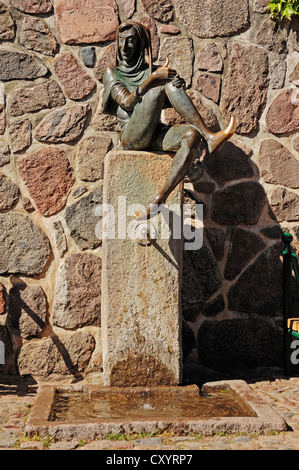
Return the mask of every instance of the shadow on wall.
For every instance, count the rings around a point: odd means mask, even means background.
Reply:
[[[62,374],[73,378],[73,382],[81,381],[84,377],[82,371],[87,361],[80,362],[85,351],[83,347],[81,355],[74,354],[74,349],[78,351],[80,347],[80,341],[71,335],[67,340],[64,336],[64,342],[55,334],[48,320],[48,307],[44,293],[40,286],[31,285],[15,278],[13,286],[9,294],[8,313],[5,327],[0,327],[0,338],[3,342],[5,346],[5,362],[2,373],[17,378],[19,374],[19,368],[22,369],[22,377],[27,384],[36,383],[34,377],[42,377],[46,378],[52,374]],[[43,348],[41,349],[39,345],[36,350],[34,341],[26,344],[23,340],[27,340],[37,337],[42,337],[45,332],[48,338],[44,338]],[[6,331],[14,333],[16,338],[19,338],[17,346],[13,348],[11,340]],[[29,353],[33,358],[36,354],[36,359],[30,361],[31,366],[31,370],[26,371],[26,357]],[[92,341],[89,345],[89,354],[92,354],[94,347]],[[22,355],[19,354],[22,347]],[[18,364],[15,362],[18,358]]]
[[[281,236],[284,231],[290,231],[293,224],[283,221],[292,219],[291,209],[292,203],[287,206],[285,197],[277,198],[277,191],[287,191],[299,204],[299,197],[285,188],[277,187],[268,195],[260,181],[259,169],[251,160],[251,151],[233,139],[229,142],[217,154],[203,158],[203,178],[193,184],[193,188],[185,191],[185,201],[204,204],[204,245],[199,251],[185,251],[184,258],[182,298],[183,302],[183,336],[184,370],[186,384],[207,377],[241,377],[251,372],[283,367],[282,302],[283,298],[282,256],[283,246]],[[297,295],[295,308],[298,312],[299,300]],[[262,176],[267,179],[267,173]]]

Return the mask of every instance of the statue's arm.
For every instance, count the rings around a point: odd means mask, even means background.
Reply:
[[[144,94],[151,88],[160,84],[163,82],[171,80],[175,77],[176,73],[174,70],[170,69],[166,66],[161,66],[155,71],[140,85],[131,93],[125,85],[125,84],[115,79],[112,68],[108,67],[106,71],[104,81],[112,81],[111,90],[111,95],[112,99],[118,103],[121,107],[127,111],[131,111],[135,108],[136,104],[140,102]]]

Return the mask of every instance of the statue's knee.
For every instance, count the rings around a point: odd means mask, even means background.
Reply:
[[[183,135],[183,139],[185,139],[188,143],[190,147],[190,148],[194,146],[198,146],[200,142],[201,138],[201,136],[198,130],[191,126],[187,128]]]

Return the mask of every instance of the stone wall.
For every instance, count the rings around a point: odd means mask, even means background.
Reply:
[[[154,60],[161,64],[169,56],[170,64],[185,80],[189,91],[208,126],[217,131],[233,114],[238,122],[237,135],[218,153],[210,157],[202,148],[185,188],[186,202],[204,204],[204,245],[199,251],[185,251],[183,289],[183,326],[184,358],[189,376],[201,366],[227,373],[248,368],[281,365],[282,320],[281,299],[281,230],[289,230],[294,236],[294,248],[299,248],[299,95],[299,69],[298,22],[280,23],[270,19],[263,0],[194,0],[190,2],[176,0],[0,0],[0,7],[0,309],[0,340],[5,342],[6,361],[1,373],[28,375],[38,381],[91,377],[98,380],[102,378],[101,317],[101,269],[102,247],[96,229],[99,219],[96,209],[102,200],[103,160],[106,153],[117,145],[119,130],[115,119],[101,114],[102,77],[105,67],[113,61],[115,30],[120,22],[130,18],[144,23],[151,30]],[[165,123],[177,123],[181,120],[172,110],[166,109],[163,118]]]

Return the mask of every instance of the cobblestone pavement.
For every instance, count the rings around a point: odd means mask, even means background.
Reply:
[[[281,376],[280,378],[266,379],[261,378],[247,380],[248,385],[268,403],[287,423],[289,430],[281,433],[271,433],[267,435],[260,435],[246,434],[238,435],[192,436],[176,436],[169,434],[164,434],[153,437],[137,437],[125,440],[98,440],[90,442],[52,442],[51,438],[42,440],[37,436],[29,440],[24,434],[24,426],[30,413],[30,409],[34,402],[37,390],[37,385],[13,384],[5,384],[0,382],[0,450],[116,450],[146,450],[157,451],[178,450],[182,451],[193,450],[299,450],[299,377],[293,377],[289,378]]]

